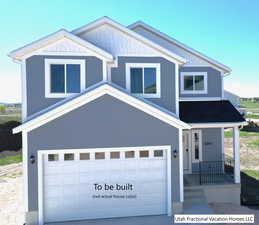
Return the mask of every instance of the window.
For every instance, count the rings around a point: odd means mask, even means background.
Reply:
[[[160,88],[160,64],[147,63],[141,64],[143,63],[127,63],[126,66],[126,84],[127,90],[136,95],[138,95],[147,98],[159,98],[161,93]]]
[[[192,132],[192,156],[193,162],[198,162],[202,160],[202,135],[201,130],[196,130]]]
[[[105,153],[103,152],[96,152],[95,155],[95,159],[97,160],[101,159],[105,159]]]
[[[135,156],[135,152],[133,151],[126,151],[125,154],[125,158],[134,158]]]
[[[207,92],[207,73],[205,72],[182,72],[181,75],[181,93],[186,94],[206,94]]]
[[[64,160],[67,161],[73,161],[74,159],[74,154],[72,153],[68,153],[64,154]]]
[[[110,152],[110,158],[113,159],[119,159],[120,157],[120,152]]]
[[[80,160],[90,160],[90,153],[80,153]]]
[[[149,151],[140,151],[140,158],[148,158],[149,156]]]
[[[163,150],[154,150],[154,157],[163,157]]]
[[[45,96],[49,98],[54,97],[52,98],[65,97],[76,93],[80,93],[85,87],[85,60],[56,59],[45,59]]]
[[[58,161],[59,157],[59,155],[57,154],[48,154],[48,161]]]

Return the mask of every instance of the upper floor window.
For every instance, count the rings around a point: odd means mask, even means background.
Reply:
[[[184,94],[206,94],[207,92],[207,73],[205,72],[181,72],[181,93]]]
[[[76,93],[80,93],[85,87],[85,60],[59,59],[45,59],[45,96],[48,97],[55,98],[62,97],[62,98]]]
[[[159,98],[161,93],[160,86],[160,64],[146,63],[127,63],[126,66],[126,86],[127,90],[128,90],[135,95],[140,96],[147,98]]]

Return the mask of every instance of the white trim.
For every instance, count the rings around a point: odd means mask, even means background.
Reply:
[[[179,177],[180,193],[180,202],[183,202],[184,200],[184,187],[183,178],[184,174],[183,163],[183,151],[182,140],[182,136],[183,134],[182,129],[179,129],[179,150],[178,148],[179,156]]]
[[[169,57],[171,61],[182,64],[187,62],[187,60],[180,56],[176,54],[146,38],[142,36],[122,25],[118,23],[107,17],[103,17],[99,19],[81,27],[76,29],[71,32],[74,34],[79,35],[86,32],[94,29],[104,24],[108,24],[117,29],[132,37],[146,45],[158,51],[164,55],[168,58]]]
[[[182,97],[181,96],[180,101],[218,101],[222,100],[221,97]]]
[[[176,63],[175,66],[175,85],[173,84],[172,83],[172,87],[175,86],[175,101],[176,109],[175,107],[176,111],[176,114],[179,118],[179,78],[180,80],[179,73],[179,67]]]
[[[177,128],[190,129],[189,125],[169,114],[170,112],[166,113],[164,109],[160,109],[160,107],[155,107],[148,104],[141,100],[119,90],[119,89],[115,88],[108,84],[105,83],[97,87],[90,91],[80,95],[76,98],[69,101],[63,100],[65,103],[53,109],[50,107],[40,112],[39,111],[39,116],[13,129],[13,133],[17,133],[23,130],[30,131],[63,115],[75,109],[96,99],[106,94],[110,95],[136,108],[145,112],[150,115],[163,121]]]
[[[238,127],[234,127],[233,130],[233,139],[234,161],[234,179],[235,183],[240,183],[240,140],[239,129]]]
[[[171,186],[172,188],[171,166],[171,147],[170,145],[166,145],[164,146],[146,146],[130,147],[126,147],[104,148],[100,148],[78,149],[71,149],[63,150],[65,149],[53,150],[38,150],[38,211],[39,209],[38,219],[39,225],[44,225],[44,193],[43,170],[43,156],[47,154],[58,154],[71,153],[78,152],[76,153],[85,152],[100,152],[121,151],[127,151],[132,150],[136,151],[143,150],[167,150],[167,155],[166,153],[167,161],[167,214],[168,216],[172,216],[172,191]]]
[[[135,28],[138,26],[141,26],[150,31],[158,35],[164,39],[170,42],[187,51],[191,53],[210,63],[214,65],[219,69],[224,71],[225,72],[231,72],[231,69],[228,67],[205,55],[184,44],[169,36],[165,34],[145,23],[141,21],[138,21],[128,26],[128,28],[133,30]]]
[[[108,81],[108,77],[107,66],[107,62],[104,60],[102,60],[102,64],[103,74],[103,79],[104,83],[106,81]]]
[[[22,132],[22,150],[23,168],[23,186],[24,198],[24,202],[25,212],[27,212],[29,211],[28,202],[28,137],[27,132]]]
[[[192,149],[191,145],[192,147],[191,142],[191,130],[184,130],[183,132],[183,136],[185,134],[187,134],[188,140],[188,171],[184,170],[184,174],[191,174],[192,172]],[[182,147],[182,151],[184,152],[185,150],[183,149],[183,145]],[[184,153],[183,156],[184,158]]]
[[[103,50],[81,38],[69,32],[64,29],[62,29],[58,31],[42,38],[25,46],[15,50],[9,53],[8,56],[15,59],[20,60],[28,57],[28,54],[32,54],[39,49],[44,47],[63,38],[66,38],[73,41],[81,46],[86,48],[111,61],[113,60],[113,56],[109,53]]]
[[[224,92],[225,94],[224,87],[224,74],[225,73],[221,72],[221,79],[222,93],[222,97],[221,95],[222,99],[224,99]]]
[[[44,189],[43,191],[44,186],[43,177],[43,156],[42,152],[38,151],[38,212],[39,210],[38,219],[39,225],[44,225],[44,204],[43,197]]]
[[[80,91],[82,92],[85,88],[85,75],[85,60],[69,59],[51,59],[47,58],[46,60],[45,58],[45,97],[48,98],[62,98],[74,95],[79,93],[76,93],[51,93],[50,88],[50,75],[51,77],[50,70],[50,65],[53,64],[65,64],[63,65],[70,64],[79,64],[80,66]],[[66,77],[66,65],[65,68],[65,92],[66,92],[66,84],[67,86]]]
[[[202,143],[202,130],[192,130],[191,136],[192,140],[192,162],[194,163],[202,161],[203,157],[202,156],[203,149],[202,151],[203,148]],[[194,136],[196,132],[199,136],[199,159],[195,159],[195,140]]]
[[[22,60],[21,65],[20,63],[21,67],[21,73],[22,87],[22,91],[21,89],[22,93],[22,122],[24,122],[26,120],[27,116],[27,83],[26,66],[26,60]]]
[[[208,83],[207,76],[207,72],[182,72],[180,73],[181,81],[181,94],[207,94],[208,92],[208,87],[207,89]],[[192,77],[198,76],[202,76],[200,75],[204,76],[204,90],[185,90],[184,87],[184,80],[185,76],[194,76]],[[193,79],[193,83],[194,85],[194,81]]]
[[[131,91],[131,82],[130,69],[133,68],[142,68],[143,70],[142,78],[143,80],[143,92],[144,90],[144,68],[155,68],[156,70],[156,92],[158,93],[152,94],[148,94],[142,93],[144,94],[138,94],[132,93],[132,95],[147,98],[160,98],[161,96],[161,76],[160,67],[160,63],[126,63],[125,67],[126,81],[126,88],[130,93]]]
[[[234,122],[218,123],[219,122],[211,123],[189,123],[189,125],[193,128],[207,128],[226,127],[224,128],[231,127],[237,127],[242,125],[246,125],[248,123],[245,121],[243,122]]]

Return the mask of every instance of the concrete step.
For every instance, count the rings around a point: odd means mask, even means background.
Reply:
[[[196,197],[204,196],[204,194],[203,190],[199,189],[188,189],[184,191],[184,195],[187,199],[187,197],[198,196]]]

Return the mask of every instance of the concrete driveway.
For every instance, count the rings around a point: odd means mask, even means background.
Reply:
[[[131,217],[124,218],[104,219],[92,220],[84,221],[80,221],[64,222],[52,223],[48,223],[45,225],[169,225],[173,224],[172,219],[172,217],[169,217],[164,215],[162,216],[151,216]]]

